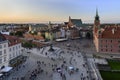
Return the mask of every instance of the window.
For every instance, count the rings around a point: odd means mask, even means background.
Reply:
[[[17,51],[17,47],[16,45],[16,49]]]
[[[111,51],[112,53],[112,48]]]
[[[2,45],[0,45],[0,49],[2,49]]]
[[[0,64],[2,64],[2,59],[0,57]]]
[[[12,57],[10,53],[9,55],[9,59],[13,58]]]
[[[14,48],[13,46],[13,50],[14,52]]]
[[[17,58],[18,54],[16,51],[16,56]]]
[[[6,46],[6,44],[4,44],[4,49]]]
[[[107,49],[107,44],[106,47]]]
[[[100,50],[103,51],[103,49]]]
[[[106,41],[107,43],[107,40]]]
[[[19,45],[19,49],[21,46],[22,45]]]
[[[111,47],[112,49],[112,44]]]
[[[0,51],[0,55],[2,55],[2,51]]]
[[[9,50],[11,53],[11,48]]]
[[[4,57],[4,63],[6,61],[6,57]]]
[[[112,39],[111,42],[112,44]]]
[[[120,43],[120,39],[118,42]]]
[[[15,53],[13,53],[13,57],[15,57]]]
[[[106,48],[106,53],[108,51]]]
[[[4,54],[6,54],[6,49],[4,49]]]

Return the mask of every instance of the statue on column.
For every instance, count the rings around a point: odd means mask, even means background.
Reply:
[[[49,51],[54,51],[52,44],[50,44],[50,48]]]

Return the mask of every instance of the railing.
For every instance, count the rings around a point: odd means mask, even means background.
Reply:
[[[94,73],[95,72],[97,79],[98,80],[103,80],[101,76],[99,71],[96,66],[95,63],[92,62],[93,68]]]

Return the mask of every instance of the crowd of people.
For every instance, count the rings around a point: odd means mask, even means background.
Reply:
[[[57,50],[53,51],[50,52],[50,51],[45,52],[46,48],[44,46],[44,50],[43,48],[37,49],[37,54],[41,54],[39,55],[34,54],[34,51],[33,53],[29,53],[29,57],[33,58],[32,54],[33,55],[37,57],[34,57],[35,63],[32,63],[36,66],[35,67],[27,72],[25,76],[19,77],[17,77],[14,79],[11,80],[54,80],[53,77],[54,74],[57,73],[60,75],[60,79],[63,80],[68,80],[73,78],[78,80],[90,80],[89,74],[86,61],[85,61],[83,56],[80,50],[78,49],[80,49],[79,44],[76,43],[78,42],[73,42],[69,45],[71,46],[66,46],[66,45],[71,42],[60,42],[62,43],[57,43],[52,45],[60,47],[61,49],[60,53],[54,53],[56,52],[60,52],[58,51],[60,50],[56,51]],[[25,65],[21,66],[21,68],[24,68],[28,66],[29,65]],[[73,67],[73,69],[71,69],[68,67]],[[42,52],[39,50],[42,49]],[[53,55],[54,55],[56,56],[53,57]],[[61,48],[62,46],[64,48]],[[18,70],[19,72],[19,67]],[[54,49],[54,47],[52,48]],[[52,55],[51,54],[52,52]]]

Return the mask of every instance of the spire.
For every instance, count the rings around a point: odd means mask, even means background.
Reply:
[[[98,9],[96,7],[96,13],[95,20],[99,20]]]
[[[69,15],[69,20],[71,20],[71,17]]]
[[[95,25],[98,26],[100,25],[100,22],[98,13],[98,9],[96,7],[96,14],[94,22]]]
[[[71,19],[70,15],[69,18],[70,19]]]
[[[48,26],[49,24],[49,30],[53,29],[52,28],[51,22],[50,20]]]
[[[96,7],[96,16],[98,16],[98,9]]]

